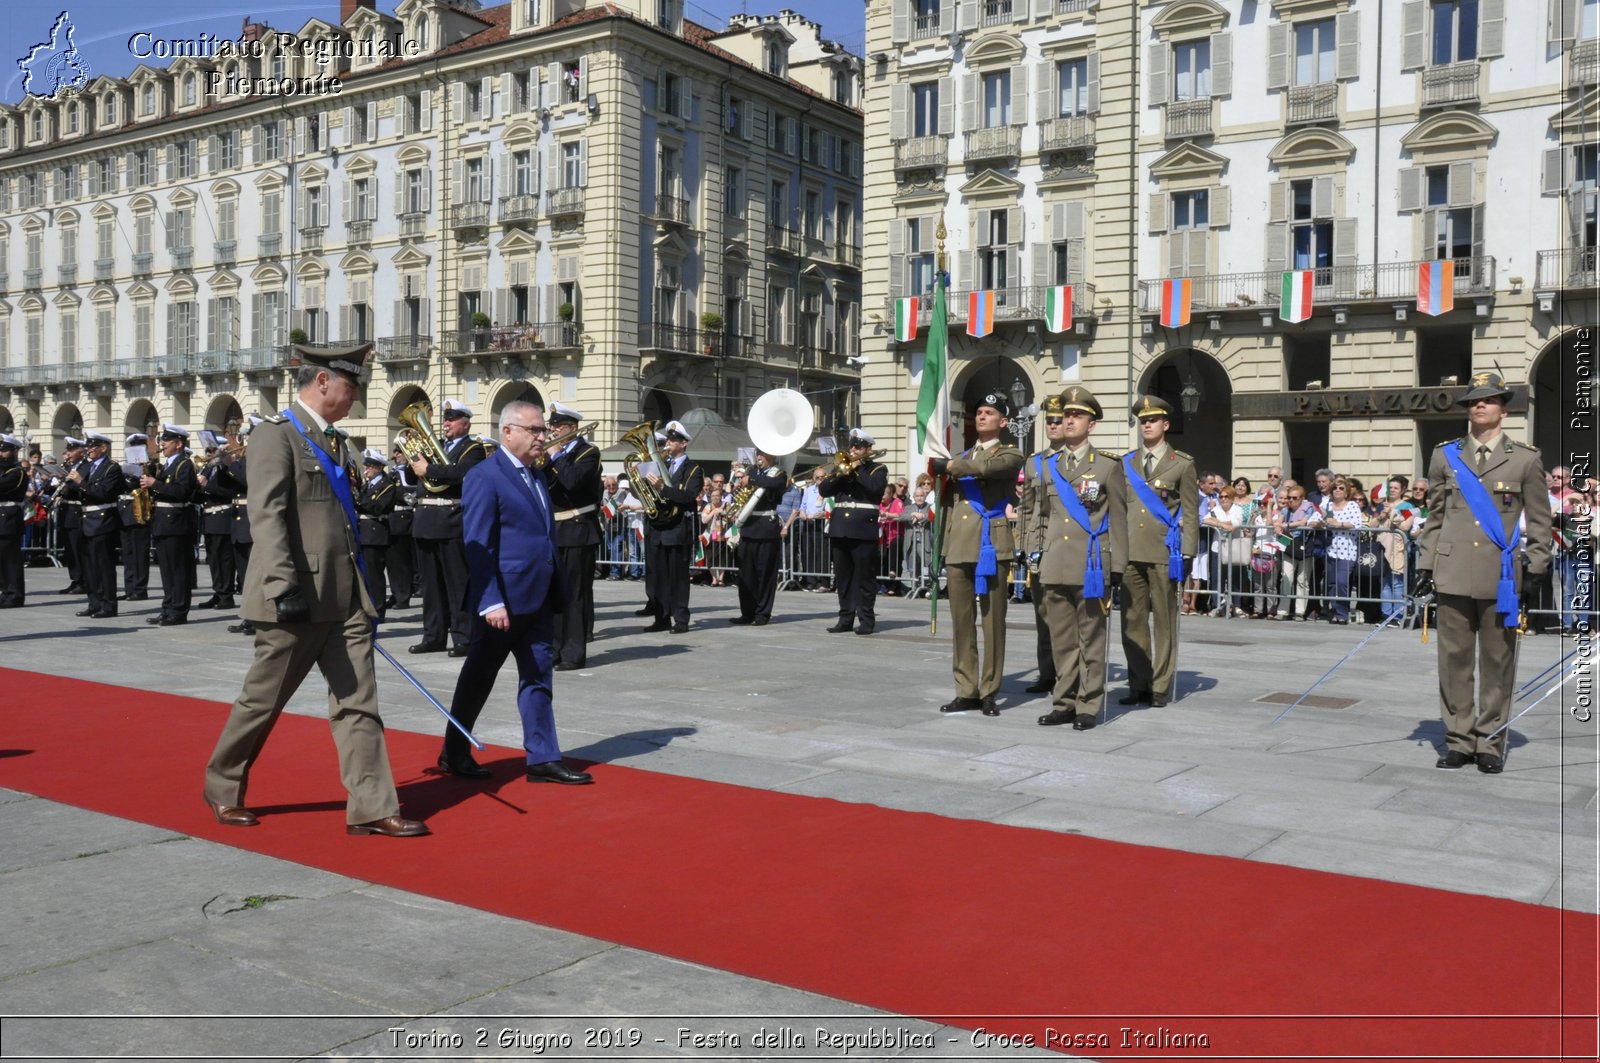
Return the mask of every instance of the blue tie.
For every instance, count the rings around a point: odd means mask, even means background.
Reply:
[[[533,480],[530,470],[525,466],[519,466],[519,470],[525,483],[535,500],[537,507],[548,523],[548,516],[543,499]]]

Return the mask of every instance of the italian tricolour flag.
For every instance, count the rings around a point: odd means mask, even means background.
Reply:
[[[1314,271],[1306,270],[1298,271],[1288,271],[1283,274],[1280,308],[1280,318],[1291,323],[1301,323],[1312,317]]]
[[[919,296],[895,299],[895,338],[897,342],[907,343],[915,341],[918,332]]]
[[[1053,333],[1059,333],[1071,330],[1073,323],[1072,286],[1068,285],[1048,287],[1046,295],[1046,328]]]

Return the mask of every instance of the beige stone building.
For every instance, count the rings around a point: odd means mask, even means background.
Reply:
[[[1512,19],[1508,0],[1278,0],[1262,4],[1212,0],[878,0],[868,5],[867,243],[888,248],[889,262],[866,273],[863,414],[907,461],[926,326],[912,343],[893,342],[892,299],[925,293],[932,282],[932,230],[941,214],[949,231],[953,400],[958,411],[996,385],[1032,401],[1074,380],[1093,388],[1108,411],[1098,442],[1123,448],[1131,396],[1153,390],[1179,409],[1174,440],[1208,468],[1258,477],[1280,461],[1302,477],[1327,464],[1371,479],[1422,470],[1435,444],[1462,431],[1455,399],[1475,372],[1498,371],[1520,388],[1511,429],[1538,442],[1551,464],[1595,453],[1588,385],[1594,370],[1597,62],[1595,0],[1556,0]],[[964,335],[969,290],[996,290],[996,331],[981,341]],[[1279,313],[1285,271],[1309,271],[1311,317],[1292,323]],[[1427,314],[1419,303],[1419,279],[1438,262],[1454,269],[1446,313]],[[1043,291],[1072,283],[1076,321],[1065,334],[1046,328]],[[1187,282],[1188,322],[1162,315],[1165,280]]]
[[[741,425],[750,400],[771,386],[798,386],[815,398],[819,423],[829,428],[851,411],[861,313],[861,62],[796,13],[740,18],[720,33],[685,20],[681,0],[587,4],[580,0],[518,0],[505,6],[402,0],[391,17],[358,0],[288,33],[246,20],[237,49],[195,55],[0,105],[0,425],[53,452],[67,432],[93,428],[119,435],[161,420],[215,428],[289,398],[291,343],[376,342],[373,378],[348,425],[356,441],[380,446],[395,433],[397,413],[417,398],[463,400],[478,411],[480,432],[511,398],[563,399],[597,422],[602,444],[646,417],[662,421],[702,407]]]

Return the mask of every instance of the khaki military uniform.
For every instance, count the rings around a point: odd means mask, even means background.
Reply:
[[[1034,459],[1041,456],[1048,462],[1061,452],[1063,443],[1051,442],[1048,449],[1025,458],[1023,491],[1017,505],[1019,535],[1023,552],[1031,558],[1038,548],[1028,545],[1028,528],[1035,512],[1049,494],[1038,477],[1038,469]],[[1037,664],[1040,684],[1054,687],[1057,674],[1048,618],[1044,606],[1045,594],[1043,582],[1035,571],[1030,575],[1028,587],[1030,600],[1034,608]],[[1046,480],[1050,479],[1046,470]]]
[[[1130,483],[1126,489],[1126,561],[1120,594],[1123,605],[1122,641],[1132,694],[1171,694],[1176,671],[1177,604],[1182,582],[1168,578],[1167,525],[1148,510]],[[1172,514],[1183,508],[1180,519],[1181,553],[1186,560],[1194,557],[1198,536],[1198,477],[1193,459],[1163,442],[1153,453],[1154,460],[1145,480]],[[1136,471],[1144,472],[1147,453],[1142,445],[1132,453]]]
[[[1038,579],[1043,585],[1045,612],[1051,636],[1057,680],[1052,696],[1052,710],[1097,718],[1104,704],[1108,619],[1114,575],[1123,574],[1127,549],[1127,488],[1119,457],[1100,451],[1086,442],[1076,450],[1064,448],[1047,456],[1042,483],[1034,460],[1027,462],[1025,496],[1031,496],[1023,526],[1025,551],[1040,555]],[[1084,598],[1084,583],[1088,565],[1089,535],[1069,514],[1056,493],[1055,479],[1048,466],[1052,461],[1077,493],[1094,527],[1107,517],[1107,532],[1099,538],[1105,595],[1100,598]]]
[[[1504,616],[1496,612],[1497,586],[1500,578],[1502,554],[1482,530],[1457,485],[1455,472],[1439,447],[1429,462],[1429,517],[1420,536],[1418,567],[1434,572],[1438,621],[1440,712],[1446,729],[1447,751],[1504,756],[1505,733],[1491,741],[1488,736],[1507,722],[1511,708],[1516,660],[1516,629],[1504,627]],[[1500,434],[1480,469],[1476,441],[1469,436],[1459,440],[1462,460],[1476,475],[1495,503],[1507,535],[1522,518],[1526,522],[1519,545],[1525,553],[1529,573],[1536,576],[1548,571],[1553,520],[1539,450]],[[1479,667],[1476,709],[1473,682],[1475,662]],[[1520,591],[1521,564],[1512,567]]]
[[[957,696],[981,699],[998,693],[1005,655],[1005,619],[1010,569],[1015,540],[1010,525],[1003,516],[990,520],[990,538],[997,555],[997,573],[989,579],[988,592],[980,598],[976,591],[976,569],[982,542],[983,517],[969,504],[957,478],[976,476],[985,505],[991,509],[1015,497],[1015,485],[1024,457],[1016,447],[996,442],[980,445],[949,461],[947,471],[951,481],[944,500],[942,555],[945,559],[953,641],[953,672]],[[983,653],[981,667],[977,634],[980,617],[983,634]]]
[[[241,616],[256,625],[255,656],[206,770],[205,797],[217,806],[245,807],[249,768],[262,748],[280,712],[315,663],[328,683],[330,721],[347,796],[347,823],[364,823],[399,814],[399,804],[386,750],[373,666],[372,621],[378,614],[358,571],[356,536],[311,446],[321,447],[341,461],[355,486],[359,483],[359,460],[343,439],[320,434],[308,410],[296,403],[293,412],[317,440],[312,444],[286,417],[272,417],[253,429],[250,445],[250,513],[254,546],[244,588]],[[275,600],[296,587],[309,605],[308,620],[278,623]]]

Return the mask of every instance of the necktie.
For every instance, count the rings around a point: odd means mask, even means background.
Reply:
[[[535,499],[536,506],[542,515],[548,520],[548,514],[545,509],[543,498],[535,485],[530,470],[523,465],[519,470],[526,486]]]
[[[1477,449],[1478,463],[1479,470],[1482,471],[1486,465],[1490,447],[1486,445],[1479,445]]]
[[[1075,454],[1069,452],[1067,466],[1067,470],[1070,476],[1076,469],[1078,462]]]
[[[1144,458],[1144,477],[1148,480],[1152,474],[1155,461],[1153,453],[1147,452]]]

